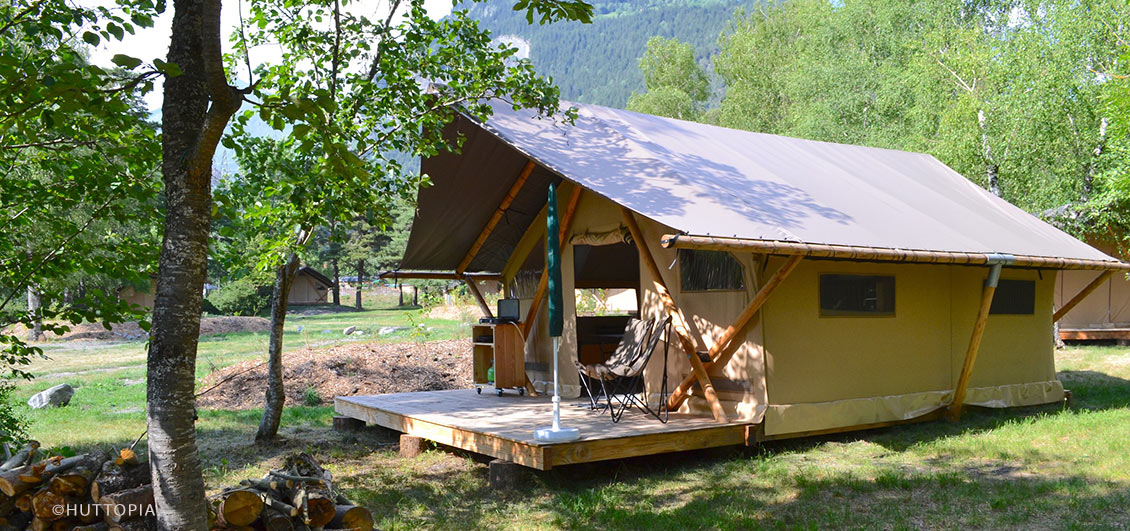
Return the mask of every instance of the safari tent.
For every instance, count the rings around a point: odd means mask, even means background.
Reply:
[[[1080,341],[1107,340],[1130,340],[1130,281],[1124,273],[1117,273],[1107,276],[1104,272],[1072,270],[1058,275],[1055,287],[1055,302],[1058,308],[1070,297],[1104,275],[1104,280],[1099,281],[1092,293],[1058,320],[1060,339]],[[1086,242],[1112,256],[1124,257],[1116,242],[1109,238],[1105,239],[1090,238]]]
[[[333,281],[310,267],[303,266],[296,273],[288,299],[288,304],[294,305],[323,304],[327,303],[327,295],[333,288]]]
[[[464,279],[473,289],[478,279],[502,279],[506,294],[522,300],[523,367],[528,391],[544,391],[553,374],[544,308],[545,204],[548,185],[556,182],[561,219],[565,323],[559,367],[565,396],[576,397],[581,389],[572,361],[623,328],[627,316],[577,316],[573,294],[580,288],[635,289],[640,317],[672,315],[669,407],[683,415],[670,421],[672,431],[705,417],[721,425],[746,427],[740,442],[871,427],[959,414],[963,405],[1010,407],[1059,402],[1066,395],[1054,372],[1052,328],[1057,277],[1061,271],[1110,272],[1130,267],[991,195],[929,155],[805,140],[735,130],[583,104],[573,125],[494,102],[494,116],[484,124],[461,116],[445,132],[465,139],[460,154],[442,153],[421,161],[433,184],[419,191],[417,212],[399,276]],[[460,422],[490,409],[482,400],[461,399],[463,411],[430,418],[420,412],[443,401],[423,398],[406,413],[387,402],[338,399],[338,412],[406,431],[422,420],[487,436],[491,430]],[[476,450],[513,459],[515,444],[533,447],[529,466],[544,468],[560,463],[610,458],[612,450],[550,450],[498,427],[497,441],[427,433],[447,444],[474,439]],[[728,434],[693,437],[683,432],[668,445],[624,446],[618,455],[734,443]],[[662,357],[653,357],[646,371],[645,394],[654,403],[660,400]],[[592,439],[614,431],[609,423],[581,429]],[[1075,293],[1067,293],[1063,308],[1077,303]]]

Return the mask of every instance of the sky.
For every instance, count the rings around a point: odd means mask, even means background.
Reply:
[[[110,59],[117,54],[131,55],[151,64],[153,59],[164,59],[168,49],[173,11],[172,2],[168,2],[169,6],[165,13],[155,19],[155,25],[150,28],[138,28],[135,35],[127,35],[123,41],[105,41],[92,52],[91,61],[102,66],[114,66]],[[225,53],[232,47],[226,38],[239,26],[239,8],[242,4],[245,16],[251,0],[224,0],[221,14],[224,38],[223,43]],[[387,13],[389,4],[387,0],[360,0],[347,5],[346,10],[354,13],[372,17]],[[450,13],[452,9],[452,0],[425,0],[425,6],[432,18],[440,18]],[[250,55],[253,65],[269,61],[279,56],[279,52],[274,49],[260,47],[251,49]],[[145,96],[145,102],[151,111],[160,110],[162,95],[159,79],[154,90]],[[112,5],[113,1],[90,1],[86,5]],[[246,80],[245,68],[235,74]]]

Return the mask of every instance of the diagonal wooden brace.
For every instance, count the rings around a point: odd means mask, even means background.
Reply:
[[[696,344],[688,329],[688,323],[675,303],[664,281],[661,273],[649,249],[631,210],[621,206],[620,210],[636,244],[639,254],[652,276],[654,287],[668,314],[672,320],[672,327],[679,339],[683,349],[687,354],[693,369],[693,374],[702,388],[715,420],[725,424],[728,420],[715,391],[703,362],[698,356]]]
[[[736,336],[746,328],[767,301],[772,293],[791,273],[799,264],[803,258],[801,255],[792,255],[786,261],[759,290],[751,301],[733,323],[723,333],[710,349],[708,354],[711,361],[704,364],[704,368],[708,371],[716,367],[724,367],[729,361],[737,350],[727,348]],[[694,375],[690,375],[683,380],[670,396],[668,402],[668,410],[677,410],[686,399],[696,379]]]
[[[1109,270],[1103,272],[1095,279],[1084,288],[1061,307],[1054,312],[1053,317],[1053,323],[1057,322],[1065,315],[1112,276],[1113,272]]]

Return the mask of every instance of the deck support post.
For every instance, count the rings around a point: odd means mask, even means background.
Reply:
[[[426,446],[426,440],[420,437],[405,434],[401,434],[399,438],[399,456],[405,458],[413,458],[423,454]]]
[[[528,161],[523,169],[482,230],[455,270],[456,274],[463,274],[512,203],[532,172],[536,165],[533,161]]]
[[[773,292],[791,273],[799,264],[803,258],[801,255],[791,255],[774,274],[758,291],[754,297],[733,323],[724,331],[722,335],[708,351],[710,361],[704,364],[704,368],[708,371],[716,367],[724,367],[732,357],[736,349],[727,348],[736,336],[746,328],[767,301]],[[668,410],[677,410],[688,396],[691,388],[696,380],[695,375],[688,375],[674,390],[668,400]]]
[[[1113,271],[1108,270],[1103,272],[1095,279],[1062,306],[1054,312],[1052,322],[1055,323],[1057,322],[1084,299],[1109,279],[1113,275]]]
[[[495,490],[510,489],[516,488],[519,485],[521,477],[524,472],[522,466],[507,460],[501,459],[493,459],[488,464],[488,483],[490,488]]]
[[[484,297],[478,287],[475,280],[472,278],[464,276],[464,280],[469,290],[476,300],[485,317],[492,318],[494,317],[492,312]]]
[[[334,431],[345,432],[355,432],[363,430],[367,425],[364,421],[350,417],[335,415],[332,419],[332,424]]]
[[[979,311],[974,326],[964,362],[954,393],[953,400],[946,413],[947,420],[955,422],[960,419],[963,403],[973,367],[977,356],[991,307],[995,291],[998,285],[1002,264],[994,263],[991,267],[988,276],[985,281]]]
[[[725,424],[728,420],[701,359],[699,359],[696,343],[688,330],[688,322],[676,304],[667,287],[657,264],[644,238],[642,231],[635,219],[633,212],[625,207],[620,206],[621,213],[638,249],[639,254],[652,277],[654,288],[672,320],[673,328],[693,368],[693,374],[703,390],[715,420]]]

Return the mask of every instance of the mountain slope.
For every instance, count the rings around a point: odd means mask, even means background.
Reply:
[[[727,25],[738,8],[750,9],[758,3],[752,0],[615,0],[593,3],[595,16],[592,24],[558,23],[542,26],[528,24],[523,13],[510,10],[511,1],[489,0],[467,6],[471,15],[497,37],[515,44],[515,36],[528,44],[530,58],[540,73],[552,77],[565,99],[614,107],[623,108],[632,92],[643,90],[643,82],[636,61],[643,54],[647,40],[654,36],[671,37],[693,44],[700,62],[706,66],[706,59],[717,50],[718,35]]]

